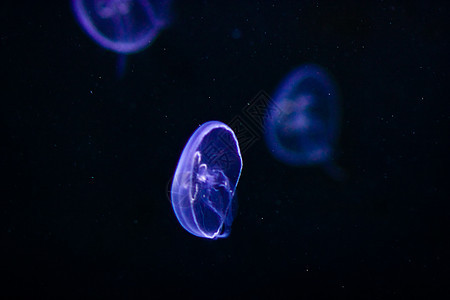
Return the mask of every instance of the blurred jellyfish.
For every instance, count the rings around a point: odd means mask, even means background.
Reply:
[[[122,54],[119,58],[119,69],[125,65],[125,55],[138,52],[143,50],[150,45],[160,32],[164,28],[168,25],[168,8],[171,1],[129,0],[72,0],[72,7],[77,20],[83,29],[93,40],[106,49]]]
[[[317,65],[307,64],[296,69],[287,76],[277,89],[266,113],[265,124],[266,142],[270,152],[279,160],[287,164],[296,166],[317,165],[323,166],[331,176],[337,179],[342,179],[343,171],[333,163],[333,152],[339,134],[340,110],[336,86],[326,71]]]

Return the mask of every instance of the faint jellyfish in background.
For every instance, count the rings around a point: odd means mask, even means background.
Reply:
[[[151,44],[153,40],[157,37],[161,30],[167,26],[169,22],[169,15],[168,13],[170,1],[130,0],[72,0],[72,8],[77,19],[84,31],[95,41],[104,48],[115,52],[121,54],[119,57],[118,68],[119,73],[123,72],[125,65],[125,55],[138,52],[143,50]]]
[[[340,120],[340,109],[338,99],[337,89],[333,81],[324,69],[314,64],[307,64],[296,69],[287,76],[277,89],[267,111],[265,121],[265,132],[266,142],[270,152],[279,160],[287,164],[296,166],[321,165],[334,179],[341,180],[345,177],[343,170],[333,162],[333,153],[339,132]]]
[[[196,236],[209,239],[226,238],[231,230],[231,225],[237,212],[237,199],[235,193],[242,169],[242,159],[237,138],[231,128],[225,124],[217,121],[210,121],[199,127],[193,134],[183,150],[176,169],[171,188],[171,200],[174,211],[179,222],[187,231]]]
[[[242,34],[242,32],[237,28],[236,28],[232,31],[232,34],[231,35],[233,39],[237,39],[241,38]]]

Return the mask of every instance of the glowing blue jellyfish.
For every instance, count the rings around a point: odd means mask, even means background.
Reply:
[[[161,30],[167,25],[166,16],[163,12],[163,7],[168,5],[160,3],[168,1],[152,1],[159,4],[159,7],[154,6],[150,1],[146,0],[72,0],[73,11],[82,27],[95,41],[105,48],[120,53],[128,54],[140,51],[151,44]]]
[[[274,95],[273,100],[267,111],[265,123],[266,142],[270,152],[278,159],[286,164],[299,166],[320,164],[324,166],[336,176],[339,176],[338,168],[332,163],[334,147],[338,136],[340,112],[336,87],[325,70],[316,65],[310,64],[299,67],[290,73],[277,89]]]
[[[168,26],[168,8],[170,4],[170,0],[160,1],[138,0],[72,0],[72,7],[75,15],[81,26],[88,35],[101,46],[105,48],[120,54],[118,62],[118,69],[119,75],[122,75],[125,65],[125,54],[129,54],[141,51],[150,45],[164,27]]]
[[[214,239],[227,237],[230,232],[232,223],[237,211],[237,202],[235,190],[239,180],[242,168],[242,159],[237,139],[232,129],[225,124],[217,121],[210,121],[199,127],[190,138],[182,153],[177,166],[171,188],[171,202],[177,218],[182,226],[193,235],[204,238]]]

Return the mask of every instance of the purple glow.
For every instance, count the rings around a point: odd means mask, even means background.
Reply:
[[[168,23],[167,16],[164,12],[170,1],[152,1],[158,3],[158,8],[146,0],[72,0],[72,7],[78,21],[83,29],[98,43],[105,48],[116,52],[125,54],[137,52],[142,50],[149,46],[159,33]]]
[[[300,67],[289,74],[276,90],[273,100],[266,114],[265,128],[266,142],[270,152],[278,159],[283,162],[292,165],[330,164],[334,146],[339,130],[339,121],[340,113],[336,88],[325,70],[316,65],[309,64]]]
[[[237,201],[235,190],[239,180],[242,168],[242,159],[237,139],[232,129],[225,124],[217,121],[212,121],[204,124],[195,131],[184,148],[177,166],[171,188],[171,200],[174,211],[179,222],[187,231],[196,236],[211,239],[224,238],[228,236],[237,210]]]

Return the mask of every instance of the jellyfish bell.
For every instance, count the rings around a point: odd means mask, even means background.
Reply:
[[[287,75],[277,89],[266,113],[265,122],[265,140],[270,152],[279,160],[287,164],[295,166],[305,166],[320,165],[331,176],[340,181],[344,176],[344,171],[334,163],[334,153],[339,132],[340,120],[340,110],[337,87],[329,74],[322,68],[313,64],[305,64]]]
[[[168,26],[169,22],[169,11],[170,1],[130,0],[72,0],[72,9],[77,20],[85,32],[98,44],[104,48],[119,54],[119,58],[117,66],[119,71],[125,68],[126,55],[138,52],[143,50],[150,46],[162,30]]]
[[[160,31],[168,25],[167,13],[165,12],[168,1],[128,0],[72,0],[72,7],[75,15],[83,30],[96,42],[103,47],[110,50],[118,53],[129,54],[141,51],[150,45],[152,41],[156,38]],[[160,8],[164,6],[164,10]]]
[[[195,236],[211,239],[224,238],[229,235],[232,223],[237,211],[237,200],[235,191],[239,180],[242,168],[242,158],[237,138],[231,128],[225,124],[217,121],[212,121],[204,124],[197,129],[190,138],[183,150],[178,163],[172,183],[171,194],[172,206],[176,216],[182,227]]]

